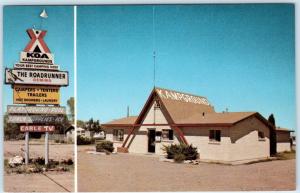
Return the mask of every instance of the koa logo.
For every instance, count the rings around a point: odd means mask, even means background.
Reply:
[[[48,55],[45,53],[41,53],[33,52],[31,53],[27,53],[27,57],[32,58],[44,58],[49,59]]]

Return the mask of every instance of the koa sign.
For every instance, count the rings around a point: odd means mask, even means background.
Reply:
[[[12,105],[8,105],[7,108],[7,113],[10,114],[41,114],[56,115],[60,114],[62,115],[66,114],[66,108],[64,107],[46,106],[26,106]]]
[[[65,117],[61,116],[57,116],[49,115],[51,116],[45,115],[9,115],[8,118],[8,123],[29,123],[27,124],[34,123],[50,123],[57,124],[62,123],[65,121]]]
[[[50,65],[54,63],[54,58],[53,54],[48,53],[30,52],[21,52],[20,58],[20,62],[31,63],[45,64],[49,64]]]
[[[19,69],[31,69],[46,70],[52,70],[56,71],[59,70],[59,66],[57,65],[42,64],[38,64],[24,63],[16,63],[14,66],[14,68]]]
[[[39,86],[19,85],[14,85],[13,88],[13,100],[14,104],[59,104],[60,102],[60,89],[59,87],[49,86]]]
[[[45,85],[68,86],[68,72],[62,71],[37,71],[33,70],[13,69],[9,69],[7,68],[5,72],[5,83],[8,84],[16,84]]]
[[[20,131],[23,132],[51,132],[55,131],[55,126],[51,126],[39,125],[37,125],[23,126],[25,125],[21,126],[20,127]]]

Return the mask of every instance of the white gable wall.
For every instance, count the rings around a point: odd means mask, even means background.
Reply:
[[[138,129],[136,129],[136,134],[129,148],[129,152],[138,153],[148,153],[148,129],[154,129],[154,127],[156,131],[161,131],[164,129],[172,129],[168,126],[142,126]],[[168,123],[161,110],[159,109],[155,109],[154,111],[154,103],[153,103],[150,108],[141,124],[168,124]],[[174,130],[174,140],[170,141],[168,140],[160,142],[156,142],[155,153],[160,155],[164,153],[163,152],[162,149],[163,145],[169,145],[173,143],[179,143],[177,138],[176,137],[176,133]],[[132,139],[133,135],[131,138]]]

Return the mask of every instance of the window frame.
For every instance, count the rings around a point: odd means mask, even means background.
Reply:
[[[161,137],[162,141],[174,141],[174,133],[172,129],[162,129],[161,133],[162,131],[162,133]],[[167,134],[167,137],[164,137],[164,134]]]
[[[258,141],[265,141],[265,135],[263,131],[258,130]],[[261,134],[262,134],[262,135],[261,136]]]
[[[113,141],[116,142],[123,142],[124,140],[124,136],[125,132],[124,129],[113,129]],[[119,133],[120,131],[124,132],[122,134],[122,136],[123,137],[119,138],[121,135],[119,137]]]
[[[220,143],[221,141],[222,136],[221,131],[220,129],[210,129],[209,132],[209,137],[208,135],[209,139],[209,142],[214,143]]]

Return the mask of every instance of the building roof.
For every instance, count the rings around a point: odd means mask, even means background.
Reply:
[[[256,114],[256,112],[226,112],[222,113],[197,113],[192,116],[188,117],[180,118],[182,119],[175,120],[175,123],[180,124],[188,124],[186,123],[193,124],[233,124],[244,119]]]
[[[114,125],[121,125],[126,124],[130,125],[134,124],[137,118],[137,116],[128,116],[130,117],[126,117],[118,119],[113,120],[109,122],[105,123],[105,125],[109,124]]]
[[[262,120],[267,124],[269,123],[257,112],[227,112],[219,113],[215,112],[214,108],[206,98],[206,97],[199,96],[167,89],[159,88],[154,88],[151,93],[139,116],[135,116],[127,117],[111,121],[102,125],[107,126],[113,126],[120,125],[124,126],[129,125],[127,126],[137,125],[141,124],[150,107],[156,99],[161,103],[161,108],[165,115],[170,120],[170,124],[185,125],[212,125],[210,124],[219,125],[231,125],[243,120],[251,116],[256,116]]]
[[[294,132],[291,130],[286,128],[276,127],[276,131],[290,132]]]

